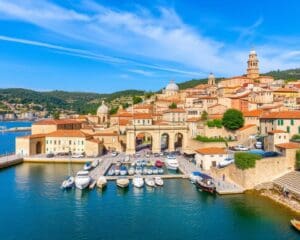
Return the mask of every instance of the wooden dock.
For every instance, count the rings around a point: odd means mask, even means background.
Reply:
[[[6,155],[8,156],[4,156],[0,157],[0,169],[1,169],[13,166],[19,164],[23,162],[23,157],[16,155]]]

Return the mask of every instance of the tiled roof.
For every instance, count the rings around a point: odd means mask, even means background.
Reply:
[[[297,89],[285,88],[280,88],[273,91],[276,92],[285,92],[292,93],[290,92],[296,93],[299,91]]]
[[[278,144],[275,146],[281,148],[286,149],[296,149],[300,148],[300,144],[299,143],[289,142],[287,143]]]
[[[243,112],[243,116],[246,117],[259,117],[263,114],[263,110],[259,109],[255,109],[257,110],[245,111]]]
[[[119,125],[121,126],[125,126],[129,124],[130,122],[130,120],[126,119],[119,119]]]
[[[281,130],[277,129],[279,130],[274,130],[267,133],[271,134],[282,133],[286,133],[286,131]]]
[[[83,132],[79,130],[57,130],[59,131],[55,131],[45,135],[47,136],[45,137],[72,137],[85,138],[90,136],[90,135]]]
[[[185,110],[182,108],[177,108],[173,109],[169,109],[164,111],[164,113],[173,113],[171,112],[176,113],[185,113]]]
[[[133,118],[136,119],[152,119],[152,115],[151,114],[147,114],[137,113],[133,115]]]
[[[93,134],[93,136],[118,136],[118,133],[116,132],[100,132]]]
[[[225,148],[215,147],[211,147],[209,148],[200,148],[196,150],[196,152],[203,155],[207,155],[222,154],[226,154],[226,150]]]
[[[21,136],[17,138],[25,138],[30,139],[41,138],[45,137],[45,134],[32,134],[34,135]]]
[[[246,125],[238,129],[238,131],[242,131],[249,128],[256,126],[255,124],[250,124]]]
[[[188,122],[197,122],[201,119],[197,117],[192,117],[190,118],[189,118],[185,121]]]
[[[261,116],[261,119],[300,119],[300,111],[281,111],[279,112],[273,112],[267,113]]]

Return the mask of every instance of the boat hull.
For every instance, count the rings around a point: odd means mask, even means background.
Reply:
[[[203,191],[208,192],[212,194],[215,194],[216,192],[216,187],[214,186],[208,186],[204,184],[200,183],[202,182],[196,181],[195,185],[196,185],[197,188]]]
[[[75,184],[76,188],[80,189],[81,190],[82,190],[88,187],[90,182],[90,179],[83,180],[81,179],[79,180],[75,179]]]

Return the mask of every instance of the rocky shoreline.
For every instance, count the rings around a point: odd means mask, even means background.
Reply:
[[[284,206],[297,213],[298,214],[300,214],[300,202],[295,199],[291,197],[287,197],[282,194],[278,193],[277,191],[268,189],[269,190],[260,190],[259,193],[260,195],[268,198]]]

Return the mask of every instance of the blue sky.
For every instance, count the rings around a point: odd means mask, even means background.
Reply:
[[[73,91],[111,92],[126,89],[156,90],[166,85],[170,79],[180,82],[194,78],[206,77],[211,71],[217,76],[234,76],[245,73],[248,52],[254,48],[258,53],[261,71],[265,72],[270,70],[300,67],[300,39],[299,16],[300,2],[296,0],[289,0],[287,4],[281,1],[199,0],[168,0],[145,0],[141,1],[107,0],[0,0],[0,87],[21,87],[39,90],[49,90],[60,89]]]

